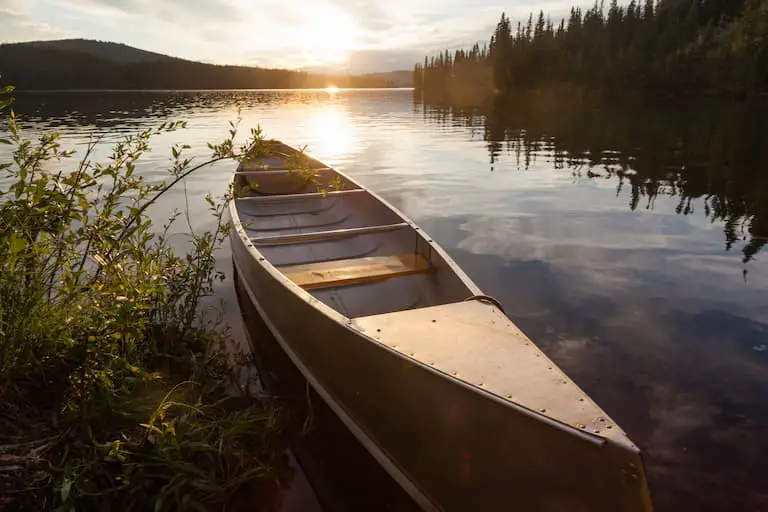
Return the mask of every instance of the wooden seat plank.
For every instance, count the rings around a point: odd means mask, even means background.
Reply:
[[[422,273],[431,271],[431,264],[419,254],[401,254],[388,256],[369,257],[278,267],[291,281],[306,289],[312,289],[359,284]]]

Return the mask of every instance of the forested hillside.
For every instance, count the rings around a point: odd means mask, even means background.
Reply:
[[[632,0],[626,7],[613,0],[607,4],[602,0],[589,9],[572,8],[568,19],[552,20],[543,11],[514,26],[506,14],[502,16],[489,42],[483,47],[477,45],[470,50],[459,50],[452,54],[447,51],[416,66],[414,72],[415,87],[427,95],[449,99],[468,95],[477,96],[556,83],[574,84],[601,91],[638,90],[667,95],[752,95],[768,93],[768,0]]]
[[[311,74],[299,71],[253,67],[212,65],[175,58],[114,43],[82,40],[35,42],[0,45],[0,71],[4,83],[12,84],[21,90],[114,89],[245,89],[322,88],[331,85],[338,87],[391,87],[395,85],[387,73],[357,76]]]
[[[83,54],[123,64],[128,64],[174,60],[181,60],[158,53],[140,49],[119,43],[81,39],[66,39],[64,40],[36,41],[12,45],[12,48],[27,48],[50,49]]]

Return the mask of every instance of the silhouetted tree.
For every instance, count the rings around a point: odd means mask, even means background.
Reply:
[[[542,10],[535,17],[532,12],[525,24],[519,23],[513,35],[511,20],[503,13],[491,37],[488,53],[469,60],[457,52],[453,57],[441,54],[437,62],[428,62],[419,71],[425,78],[421,80],[423,92],[434,97],[457,96],[472,70],[491,70],[491,74],[477,73],[487,79],[484,85],[476,80],[471,82],[474,91],[486,95],[554,83],[570,83],[601,91],[640,90],[668,95],[704,94],[753,95],[768,92],[768,0],[658,0],[633,0],[625,6],[614,0],[609,0],[607,8],[602,0],[585,11],[577,7],[572,8],[568,20],[562,19],[557,30]]]

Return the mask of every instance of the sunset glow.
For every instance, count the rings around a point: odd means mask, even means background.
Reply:
[[[294,32],[295,36],[294,41],[297,47],[301,49],[306,65],[317,65],[340,64],[347,62],[351,52],[359,47],[359,36],[360,30],[355,20],[342,10],[328,5],[306,7],[303,11],[303,22],[296,27]]]

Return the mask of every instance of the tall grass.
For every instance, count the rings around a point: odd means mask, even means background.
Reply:
[[[209,145],[211,158],[201,163],[187,157],[189,146],[174,146],[167,182],[150,184],[136,170],[154,135],[184,128],[184,123],[170,123],[122,139],[101,163],[91,159],[98,140],[93,140],[79,158],[63,147],[57,134],[44,134],[34,140],[25,137],[7,99],[11,88],[0,89],[6,125],[0,132],[0,145],[8,146],[10,158],[0,165],[0,510],[222,510],[232,506],[239,496],[249,496],[251,508],[269,509],[274,502],[268,499],[290,475],[283,451],[280,414],[274,404],[237,384],[234,372],[219,349],[225,336],[200,316],[199,300],[214,293],[216,252],[230,232],[224,216],[231,192],[220,198],[206,197],[216,228],[192,235],[189,253],[177,255],[169,245],[168,234],[176,216],[158,229],[146,213],[169,189],[195,171],[221,159],[256,159],[268,154],[270,144],[256,128],[242,147],[235,148],[236,122],[223,142]]]

